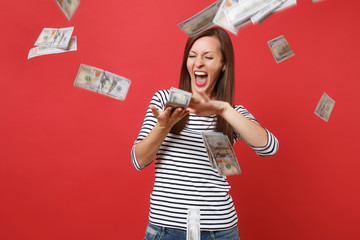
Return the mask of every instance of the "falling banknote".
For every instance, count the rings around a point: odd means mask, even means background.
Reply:
[[[240,174],[241,172],[237,159],[231,144],[227,136],[220,132],[203,132],[202,135],[205,147],[209,157],[211,167],[217,170],[220,175],[228,176],[229,175]]]
[[[176,108],[184,108],[188,107],[189,104],[191,99],[192,93],[179,89],[172,87],[169,91],[169,98],[165,106],[165,108],[169,107],[170,105],[173,109]]]
[[[230,31],[236,35],[239,29],[239,28],[251,22],[255,23],[259,23],[269,16],[274,12],[276,12],[294,5],[296,5],[296,0],[223,0],[223,1],[216,14],[214,18],[214,23]]]
[[[52,47],[56,48],[67,49],[71,38],[74,27],[70,27],[66,28],[58,28],[60,29],[54,28],[44,28],[40,34],[34,45],[37,46],[41,46]]]
[[[103,94],[108,96],[114,98],[121,100],[124,100],[127,94],[131,81],[121,76],[105,71],[101,69],[90,66],[83,64],[81,64],[76,78],[74,84],[75,86]]]
[[[69,21],[78,7],[80,3],[80,0],[56,0],[56,1],[61,9],[68,19]]]
[[[335,103],[336,102],[332,99],[324,92],[316,108],[314,113],[319,117],[325,121],[328,122],[329,119]]]
[[[77,49],[77,42],[76,37],[71,37],[69,44],[67,48],[67,49],[54,48],[54,47],[41,46],[35,47],[30,49],[28,56],[28,59],[39,56],[43,55],[54,54],[72,51],[76,51]]]
[[[218,0],[203,10],[196,14],[190,18],[178,24],[178,25],[187,35],[192,36],[197,34],[213,26],[214,25],[213,21],[214,17],[218,10],[221,4],[222,0]]]
[[[230,22],[227,16],[227,10],[231,8],[235,3],[239,1],[240,0],[223,0],[213,20],[214,24],[215,24],[222,27],[226,29],[236,35],[239,29],[243,24],[235,25],[231,23]]]
[[[276,62],[279,63],[295,55],[293,51],[289,45],[287,41],[283,35],[282,35],[278,37],[269,41],[268,40],[268,44],[274,57]]]

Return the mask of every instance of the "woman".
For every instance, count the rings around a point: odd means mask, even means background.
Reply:
[[[231,39],[223,29],[214,27],[188,39],[185,48],[180,79],[179,88],[192,93],[192,98],[188,109],[164,107],[169,95],[169,90],[160,90],[154,94],[147,112],[139,135],[135,142],[131,155],[134,166],[139,170],[143,169],[151,163],[156,156],[154,189],[151,195],[151,202],[148,225],[145,239],[186,239],[187,215],[188,209],[193,208],[200,209],[201,239],[239,239],[237,227],[237,216],[232,199],[228,192],[230,187],[225,177],[220,175],[211,167],[201,134],[205,131],[216,131],[225,133],[234,144],[239,137],[246,142],[259,156],[270,156],[276,154],[278,147],[278,141],[269,131],[262,127],[244,107],[233,104],[234,96],[234,57]]]

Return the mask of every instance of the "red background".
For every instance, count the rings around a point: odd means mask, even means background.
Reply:
[[[118,1],[114,0],[88,1],[82,0],[77,12],[69,22],[54,0],[33,1],[2,1],[0,18],[1,30],[0,158],[0,239],[8,240],[143,239],[154,175],[153,165],[144,171],[136,171],[131,164],[130,151],[139,131],[149,102],[155,91],[177,86],[184,47],[187,37],[176,25],[214,2],[210,0],[154,1]],[[359,149],[359,99],[356,95],[359,91],[360,21],[359,2],[355,0],[328,0],[314,4],[311,0],[299,0],[297,6],[273,15],[260,25],[248,25],[240,29],[237,36],[230,33],[234,45],[236,58],[236,103],[243,105],[280,140],[279,154],[271,158],[260,158],[242,142],[234,146],[243,174],[229,177],[232,187],[231,191],[239,217],[239,232],[242,240],[284,239],[328,239],[360,239]],[[121,101],[72,86],[81,63],[104,69],[130,79],[132,83],[125,101]],[[74,34],[78,39],[78,51],[27,59],[28,52],[44,27],[61,28],[75,26]],[[266,42],[283,34],[296,54],[293,57],[277,65]],[[325,122],[313,113],[323,92],[327,93],[336,103],[329,121]]]

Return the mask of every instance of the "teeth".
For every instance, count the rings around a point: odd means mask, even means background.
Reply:
[[[195,75],[203,75],[201,76],[208,75],[204,72],[194,72]]]

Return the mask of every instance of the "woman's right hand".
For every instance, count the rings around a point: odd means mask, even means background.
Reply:
[[[150,104],[150,108],[153,114],[157,118],[157,122],[155,126],[145,138],[136,144],[134,149],[135,155],[140,167],[142,168],[146,166],[151,163],[157,153],[159,148],[169,132],[174,124],[177,122],[187,114],[189,113],[186,109],[178,108],[172,111],[172,107],[167,107],[164,112],[159,110],[154,106]]]
[[[190,112],[185,109],[181,108],[177,108],[172,111],[172,107],[168,107],[163,111],[157,109],[154,105],[150,105],[150,109],[151,109],[153,114],[157,119],[157,124],[159,128],[166,129],[171,129],[173,125],[174,125],[181,119],[189,113]]]

